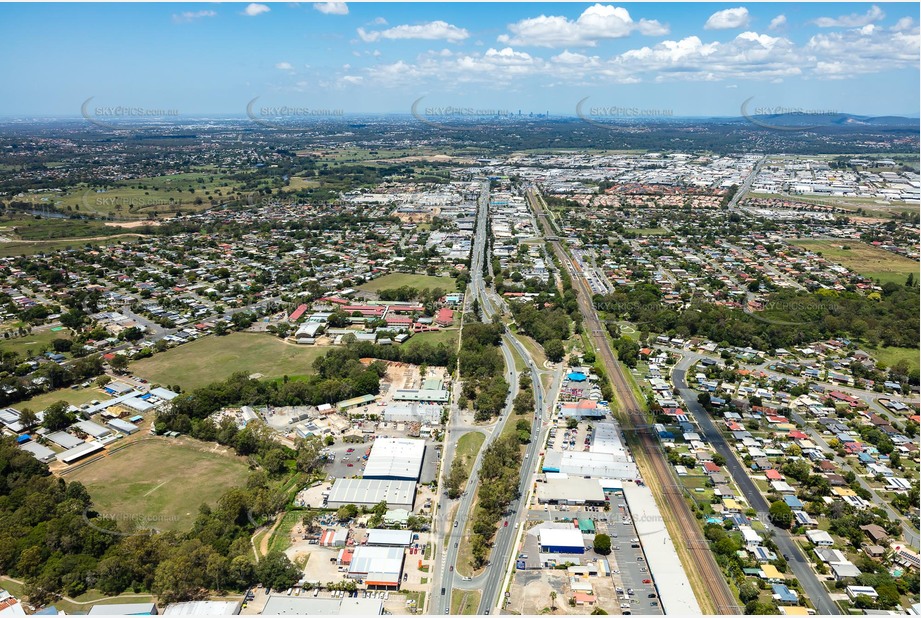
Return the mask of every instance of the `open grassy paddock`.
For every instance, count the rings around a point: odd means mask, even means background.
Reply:
[[[37,331],[22,337],[12,337],[8,339],[0,339],[0,350],[17,353],[22,357],[29,357],[40,354],[46,351],[53,351],[52,342],[56,339],[71,339],[70,331],[66,329],[58,331],[52,331],[46,327],[44,330]]]
[[[650,236],[665,235],[669,233],[666,229],[659,227],[655,228],[629,228],[625,230],[639,236]]]
[[[124,233],[116,236],[109,236],[105,238],[89,240],[79,238],[43,241],[29,241],[15,240],[7,242],[0,242],[0,257],[27,256],[67,249],[75,249],[87,246],[96,246],[117,244],[121,242],[136,240],[140,235],[133,233]]]
[[[171,215],[176,212],[197,212],[212,206],[212,202],[219,203],[241,197],[240,190],[242,185],[239,181],[231,180],[222,172],[211,170],[174,174],[154,177],[119,181],[105,187],[75,186],[53,199],[58,210],[80,214],[140,219],[153,215]]]
[[[162,530],[189,530],[202,503],[213,505],[228,489],[243,484],[249,473],[247,462],[224,447],[187,438],[150,437],[139,441],[86,465],[67,476],[68,481],[79,481],[85,485],[98,512],[113,517],[123,529],[130,532],[133,521],[140,526]]]
[[[233,373],[243,371],[250,375],[258,373],[267,378],[313,373],[312,362],[327,351],[325,347],[305,346],[289,343],[269,334],[259,333],[232,333],[226,336],[207,336],[131,364],[131,372],[155,383],[172,385],[178,384],[187,391],[227,378]]]
[[[908,362],[909,369],[918,370],[921,366],[921,360],[919,360],[919,354],[921,354],[921,350],[914,348],[890,347],[880,347],[882,348],[867,350],[875,359],[888,367],[892,367],[901,360],[904,359]]]
[[[91,387],[74,389],[66,388],[56,390],[41,394],[17,405],[17,407],[26,407],[36,411],[40,411],[45,409],[58,401],[65,401],[71,405],[78,406],[85,404],[93,400],[103,401],[112,397],[94,386],[89,386]]]
[[[433,345],[443,343],[449,346],[456,347],[460,331],[459,329],[445,330],[433,331],[415,334],[407,341],[403,345],[410,347],[417,346],[425,343]]]
[[[910,203],[894,200],[890,202],[884,199],[868,197],[816,196],[808,195],[773,193],[764,193],[752,192],[747,195],[751,198],[757,198],[780,199],[812,205],[832,207],[853,212],[862,210],[865,216],[871,217],[888,218],[907,212],[915,212],[918,207]]]
[[[793,244],[820,254],[827,259],[836,262],[847,268],[864,276],[879,280],[883,283],[892,282],[903,284],[909,273],[919,273],[919,263],[907,258],[876,247],[855,241],[823,240],[796,240]]]
[[[393,289],[407,286],[419,289],[426,289],[441,288],[447,292],[452,292],[456,290],[456,283],[454,279],[449,277],[434,277],[426,275],[413,274],[409,273],[391,273],[362,284],[359,289],[369,292],[378,292],[385,289]]]

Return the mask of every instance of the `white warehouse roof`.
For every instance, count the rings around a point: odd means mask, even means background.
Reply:
[[[394,480],[352,479],[337,479],[331,489],[328,498],[329,504],[375,505],[384,500],[390,507],[407,506],[410,510],[414,501],[416,487],[414,481]]]
[[[590,448],[590,452],[595,453],[604,453],[625,456],[626,452],[621,439],[619,426],[613,422],[595,422],[593,425],[593,434]]]
[[[649,488],[631,483],[624,483],[623,490],[638,536],[641,540],[650,572],[655,574],[656,581],[669,583],[658,588],[662,609],[665,614],[698,615],[702,613],[691,586],[659,509]]]
[[[355,549],[349,568],[349,575],[367,575],[368,582],[373,585],[374,581],[390,582],[398,579],[402,569],[405,552],[404,548],[394,547],[380,547],[360,546]]]
[[[639,475],[636,465],[622,457],[608,453],[597,453],[573,451],[548,451],[545,456],[543,467],[543,472],[561,472],[576,476],[583,476],[622,479],[636,479]]]
[[[378,438],[373,444],[363,475],[364,479],[399,479],[416,481],[419,479],[425,451],[425,441],[416,439]]]
[[[367,545],[372,546],[409,546],[412,542],[413,530],[370,529],[368,531]]]
[[[584,539],[581,531],[577,528],[568,527],[566,528],[541,528],[539,531],[539,543],[541,547],[580,547],[584,548]]]

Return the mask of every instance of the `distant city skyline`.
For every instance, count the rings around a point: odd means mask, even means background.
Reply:
[[[768,113],[887,115],[918,117],[920,44],[917,3],[741,3],[737,4],[569,3],[320,3],[0,4],[0,70],[6,86],[0,116],[81,116],[81,108],[90,105],[98,116],[162,112],[167,117],[244,116],[256,110],[295,115],[410,114],[414,104],[431,117],[475,117],[495,111],[577,117],[579,104],[624,118],[732,117]]]

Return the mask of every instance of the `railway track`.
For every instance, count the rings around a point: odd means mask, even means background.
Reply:
[[[646,479],[650,488],[667,506],[666,520],[670,517],[677,527],[691,564],[685,563],[685,570],[696,572],[698,585],[697,596],[702,608],[709,604],[717,614],[731,615],[744,613],[724,578],[690,509],[656,438],[648,429],[648,420],[608,342],[605,330],[592,303],[592,296],[584,277],[572,277],[579,307],[584,319],[584,326],[597,352],[601,357],[620,404],[619,420],[625,432],[636,436],[638,444],[634,445],[634,457],[645,462],[652,468],[654,482]],[[541,198],[535,193],[531,193],[531,203],[548,237],[554,232],[537,201]],[[570,259],[556,237],[548,240],[562,265],[572,264],[576,268],[574,260]]]

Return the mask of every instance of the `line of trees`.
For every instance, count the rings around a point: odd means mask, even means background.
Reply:
[[[919,310],[919,293],[917,288],[885,283],[881,292],[868,294],[822,290],[811,292],[784,290],[772,294],[766,311],[751,313],[702,301],[682,311],[661,303],[661,292],[652,284],[637,284],[628,290],[593,297],[595,307],[613,317],[625,319],[641,326],[644,331],[673,334],[686,337],[703,336],[713,341],[741,347],[749,346],[766,351],[844,335],[863,340],[871,347],[878,345],[918,348],[919,326],[916,316]]]
[[[492,538],[496,532],[498,523],[508,510],[510,503],[519,496],[518,485],[521,462],[521,453],[518,437],[514,434],[509,434],[494,441],[484,452],[479,473],[478,502],[472,527],[471,550],[474,568],[479,568],[485,565],[488,559]]]
[[[504,327],[502,324],[485,324],[477,322],[467,322],[463,327],[459,359],[463,385],[461,397],[459,401],[460,407],[465,408],[472,402],[476,420],[481,421],[488,420],[501,412],[508,394],[509,385],[504,378],[505,363],[499,348]]]

